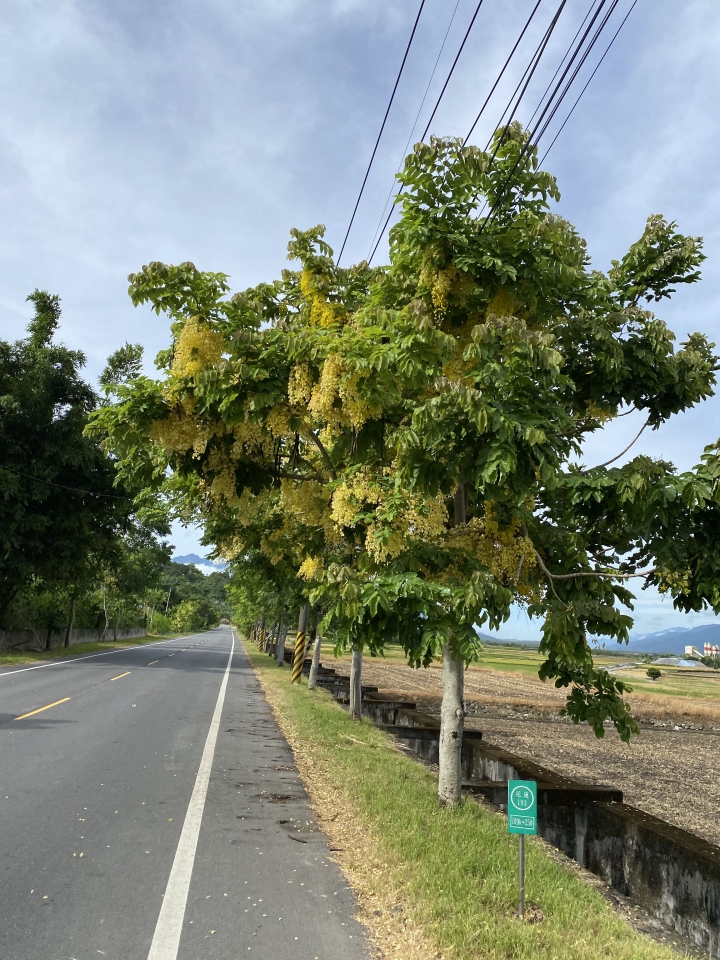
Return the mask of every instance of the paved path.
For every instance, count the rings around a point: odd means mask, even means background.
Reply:
[[[278,730],[247,658],[226,627],[200,635],[32,669],[20,668],[0,674],[0,952],[4,960],[236,960],[369,960],[370,951],[354,915],[354,901],[338,868],[329,860],[326,840],[315,824],[288,745]]]

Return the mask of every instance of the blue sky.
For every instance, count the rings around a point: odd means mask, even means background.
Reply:
[[[64,310],[62,338],[87,353],[89,377],[97,377],[108,354],[126,340],[143,342],[151,359],[168,341],[166,320],[129,304],[126,275],[150,260],[193,261],[202,269],[226,271],[237,290],[280,274],[290,227],[326,223],[328,242],[339,248],[418,5],[417,0],[118,0],[28,0],[4,7],[0,20],[2,102],[0,106],[0,199],[4,222],[0,238],[0,337],[20,336],[28,319],[27,294],[37,286],[62,295]],[[720,80],[720,3],[702,0],[641,0],[545,164],[558,176],[562,197],[559,209],[586,237],[595,266],[604,269],[641,234],[647,214],[659,212],[678,221],[682,231],[706,237],[704,279],[656,310],[681,337],[695,329],[720,340],[720,188],[716,170],[720,136],[716,98]],[[428,0],[347,251],[345,262],[365,257],[454,8],[456,0]],[[431,132],[464,136],[535,0],[485,0]],[[720,401],[716,398],[653,433],[646,431],[631,452],[661,455],[688,469],[720,432]],[[588,0],[569,0],[528,103],[534,104],[588,7]],[[648,591],[638,603],[637,633],[712,620],[705,614],[684,619]],[[642,424],[629,415],[594,439],[585,452],[588,465],[620,451]],[[428,102],[437,92],[477,2],[460,0]],[[519,73],[515,70],[491,105],[474,141],[483,145]],[[176,530],[178,553],[198,550],[196,532]],[[503,633],[536,636],[520,612]],[[537,31],[545,28],[553,6],[544,0],[537,16]],[[539,33],[532,33],[517,63],[523,66]]]

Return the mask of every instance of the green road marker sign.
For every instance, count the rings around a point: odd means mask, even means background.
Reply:
[[[508,832],[519,834],[537,834],[537,783],[532,781],[509,780],[508,785]]]
[[[524,919],[525,908],[524,904],[525,898],[525,835],[532,835],[537,834],[537,783],[532,781],[509,780],[508,785],[508,833],[519,834],[519,851],[518,882],[519,888],[518,915],[520,919]]]

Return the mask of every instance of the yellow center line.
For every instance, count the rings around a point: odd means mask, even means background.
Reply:
[[[146,665],[152,665],[160,661],[158,660],[160,659],[153,661]]]
[[[16,720],[21,720],[39,713],[58,705],[71,699],[72,698],[67,697],[38,709],[25,714],[14,718]]]
[[[115,680],[119,679],[130,674],[130,671],[129,671],[117,676],[118,677],[111,678],[111,682]]]

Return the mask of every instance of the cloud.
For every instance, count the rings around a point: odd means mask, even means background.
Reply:
[[[0,105],[0,201],[6,214],[0,238],[2,337],[21,336],[29,315],[25,296],[38,285],[63,296],[63,338],[87,352],[89,376],[97,376],[107,356],[126,339],[145,342],[149,359],[168,342],[168,323],[145,309],[131,308],[125,276],[150,260],[192,260],[202,268],[228,272],[235,290],[280,274],[290,227],[327,223],[329,242],[339,248],[418,6],[417,0],[121,0],[28,0],[6,7],[0,27],[2,101]],[[713,0],[689,0],[680,11],[675,0],[639,4],[547,160],[564,194],[559,208],[587,239],[594,266],[605,270],[641,234],[648,213],[665,212],[687,232],[706,236],[704,280],[656,309],[681,338],[698,328],[720,341],[720,191],[715,170],[720,138],[715,102],[720,76],[720,6]],[[445,0],[428,0],[348,248],[348,261],[365,256],[453,10]],[[531,0],[484,4],[431,131],[465,135],[532,5]],[[716,398],[654,432],[646,431],[632,451],[671,458],[683,469],[697,462],[704,445],[717,439],[720,403]],[[483,145],[550,15],[542,6],[521,50],[521,58],[499,88],[475,137]],[[568,4],[527,102],[535,104],[580,21],[581,6]],[[586,446],[587,463],[601,462],[621,450],[640,426],[633,415],[595,436]],[[474,0],[461,0],[421,121],[427,117],[476,5]],[[666,617],[666,605],[654,600],[642,608],[642,618]],[[518,115],[527,122],[530,106]]]

